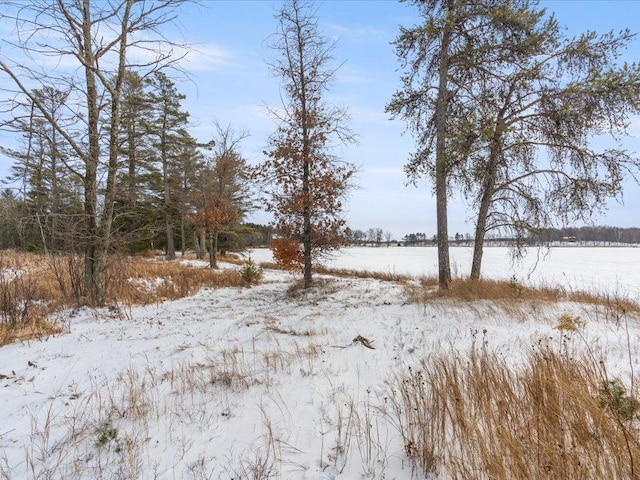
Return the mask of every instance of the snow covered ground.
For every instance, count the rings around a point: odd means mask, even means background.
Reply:
[[[488,247],[484,249],[482,275],[487,278],[503,280],[515,277],[519,282],[538,286],[549,285],[561,285],[568,289],[614,293],[631,297],[640,302],[640,248],[628,247],[562,247],[546,249],[529,248],[521,262],[512,262],[509,249],[505,247]],[[325,264],[329,267],[423,276],[437,276],[437,249],[433,247],[349,247],[336,252]],[[468,276],[473,252],[472,247],[454,247],[450,249],[452,274],[457,277]],[[258,262],[272,261],[271,251],[267,249],[256,249],[251,252],[252,258]]]
[[[465,352],[477,341],[517,363],[533,345],[542,342],[579,350],[587,347],[607,364],[610,373],[628,383],[632,371],[638,369],[640,329],[636,321],[615,322],[604,309],[568,303],[553,305],[521,305],[518,311],[505,311],[486,301],[470,304],[440,298],[424,304],[409,304],[403,285],[378,280],[323,277],[320,285],[304,292],[289,289],[296,279],[286,272],[266,271],[262,284],[251,288],[206,289],[191,297],[146,307],[89,309],[66,312],[61,319],[68,324],[68,332],[54,337],[10,345],[0,349],[0,479],[221,479],[240,478],[323,479],[400,479],[423,478],[411,468],[391,413],[395,378],[433,352]],[[575,270],[548,266],[542,280],[571,278],[638,287],[640,250],[615,249],[605,252],[564,249]],[[435,249],[349,249],[333,260],[337,266],[419,274],[433,274]],[[513,274],[499,250],[488,249],[484,265],[503,279]],[[586,322],[578,334],[568,335],[554,328],[563,314],[578,315]],[[468,251],[452,248],[454,263],[465,270]],[[358,334],[373,341],[374,350],[352,341]],[[268,252],[255,251],[252,258],[261,261]],[[546,262],[559,261],[554,250]]]

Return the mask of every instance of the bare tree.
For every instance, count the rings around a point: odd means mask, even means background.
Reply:
[[[105,263],[110,246],[118,164],[122,89],[127,71],[153,71],[174,62],[173,51],[157,29],[173,19],[174,14],[184,2],[180,0],[149,1],[119,0],[107,2],[87,0],[33,0],[29,2],[5,2],[5,13],[2,18],[6,27],[14,25],[13,35],[4,38],[5,45],[0,58],[0,72],[8,81],[3,88],[7,97],[5,113],[19,112],[21,106],[33,105],[80,160],[79,165],[66,165],[82,182],[84,193],[84,227],[85,297],[90,304],[102,305],[105,298]],[[43,88],[48,86],[71,92],[64,105],[68,114],[63,118],[76,118],[75,124],[65,125],[50,114],[47,107],[33,92],[33,85]],[[12,117],[3,126],[11,125]]]
[[[313,3],[292,0],[285,2],[278,15],[279,30],[273,37],[272,47],[279,57],[270,65],[273,71],[282,81],[283,104],[281,110],[272,112],[280,124],[276,132],[270,137],[266,160],[258,171],[258,177],[267,183],[266,207],[275,215],[277,229],[291,239],[302,243],[304,252],[304,287],[309,288],[312,282],[312,259],[318,254],[337,247],[341,244],[346,222],[340,217],[345,196],[352,183],[355,167],[338,161],[331,149],[338,144],[354,142],[354,136],[346,126],[347,112],[326,102],[327,91],[334,77],[335,69],[331,67],[334,44],[323,37],[319,30]]]
[[[389,247],[392,240],[393,235],[392,234],[390,231],[385,231],[384,234],[385,242],[387,246],[388,247]]]

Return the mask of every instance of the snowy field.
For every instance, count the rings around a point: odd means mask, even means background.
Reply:
[[[143,307],[66,311],[61,317],[69,332],[46,339],[13,344],[0,349],[0,479],[236,479],[240,478],[321,479],[423,479],[422,474],[411,467],[391,412],[396,377],[435,352],[464,354],[476,341],[518,363],[533,346],[542,343],[577,351],[587,348],[607,365],[610,374],[627,382],[638,368],[640,329],[635,319],[623,323],[602,308],[567,303],[531,306],[526,304],[508,312],[488,303],[467,304],[439,298],[424,304],[409,304],[403,285],[375,280],[323,277],[321,284],[307,292],[287,292],[296,279],[286,272],[266,271],[262,284],[251,288],[206,289],[189,298]],[[638,287],[640,249],[557,249],[530,277],[536,281],[575,281],[575,286],[593,284]],[[334,257],[333,266],[431,275],[435,270],[435,248],[353,249]],[[513,272],[502,249],[487,248],[484,274],[497,277],[526,276],[527,266]],[[563,314],[579,316],[586,324],[572,336],[555,328]],[[469,250],[455,247],[451,253],[459,275],[467,269]],[[373,341],[374,350],[352,340],[359,334]],[[253,258],[262,262],[268,252],[255,250]]]
[[[626,247],[559,247],[541,250],[530,247],[522,260],[515,263],[511,259],[509,249],[505,247],[485,247],[481,275],[489,279],[506,280],[515,277],[518,282],[537,286],[550,285],[561,285],[569,289],[618,294],[640,301],[640,248]],[[325,262],[328,267],[422,276],[437,276],[437,249],[433,247],[351,247],[340,250]],[[453,277],[463,277],[469,275],[473,251],[471,247],[451,247],[450,252]],[[252,258],[258,262],[272,261],[271,251],[267,249],[256,249],[251,252]]]

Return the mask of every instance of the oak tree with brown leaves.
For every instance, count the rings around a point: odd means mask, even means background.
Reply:
[[[240,143],[250,134],[245,131],[236,131],[230,125],[224,126],[215,121],[216,136],[208,145],[212,150],[212,156],[201,169],[198,180],[194,183],[191,202],[196,213],[189,219],[195,224],[197,233],[206,238],[208,245],[210,267],[217,268],[216,254],[219,248],[223,250],[229,247],[229,237],[238,235],[241,230],[241,224],[244,217],[253,207],[253,200],[249,190],[247,162],[240,153]],[[223,245],[218,244],[221,236]]]
[[[199,232],[203,232],[209,243],[209,260],[211,268],[217,268],[217,263],[216,254],[218,246],[218,236],[220,229],[238,217],[238,210],[227,198],[216,192],[207,192],[199,190],[194,193],[194,202],[197,206],[196,212],[191,219]]]
[[[312,262],[317,256],[342,244],[345,222],[341,216],[345,197],[350,187],[356,170],[353,165],[340,161],[332,152],[338,144],[354,143],[354,136],[344,122],[348,119],[347,110],[329,104],[326,100],[327,94],[336,70],[332,65],[334,44],[322,36],[318,28],[317,13],[312,2],[292,0],[285,3],[277,16],[279,28],[272,38],[271,48],[277,53],[277,59],[270,64],[271,69],[282,81],[282,108],[271,112],[279,122],[278,129],[271,135],[266,153],[267,158],[257,170],[257,176],[265,185],[265,204],[268,211],[274,214],[276,228],[284,237],[302,244],[304,256],[304,288],[312,285]]]

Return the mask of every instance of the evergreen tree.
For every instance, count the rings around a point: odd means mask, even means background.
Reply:
[[[181,104],[185,97],[176,90],[175,83],[162,72],[155,72],[153,76],[149,81],[149,102],[152,107],[151,119],[145,124],[149,134],[153,136],[152,146],[154,159],[159,174],[156,189],[160,196],[163,207],[164,225],[166,236],[166,254],[168,259],[175,259],[176,255],[175,242],[175,225],[179,223],[179,212],[178,202],[183,183],[182,176],[183,169],[181,164],[184,159],[184,148],[190,144],[195,145],[195,142],[187,132],[189,114],[181,109]]]

